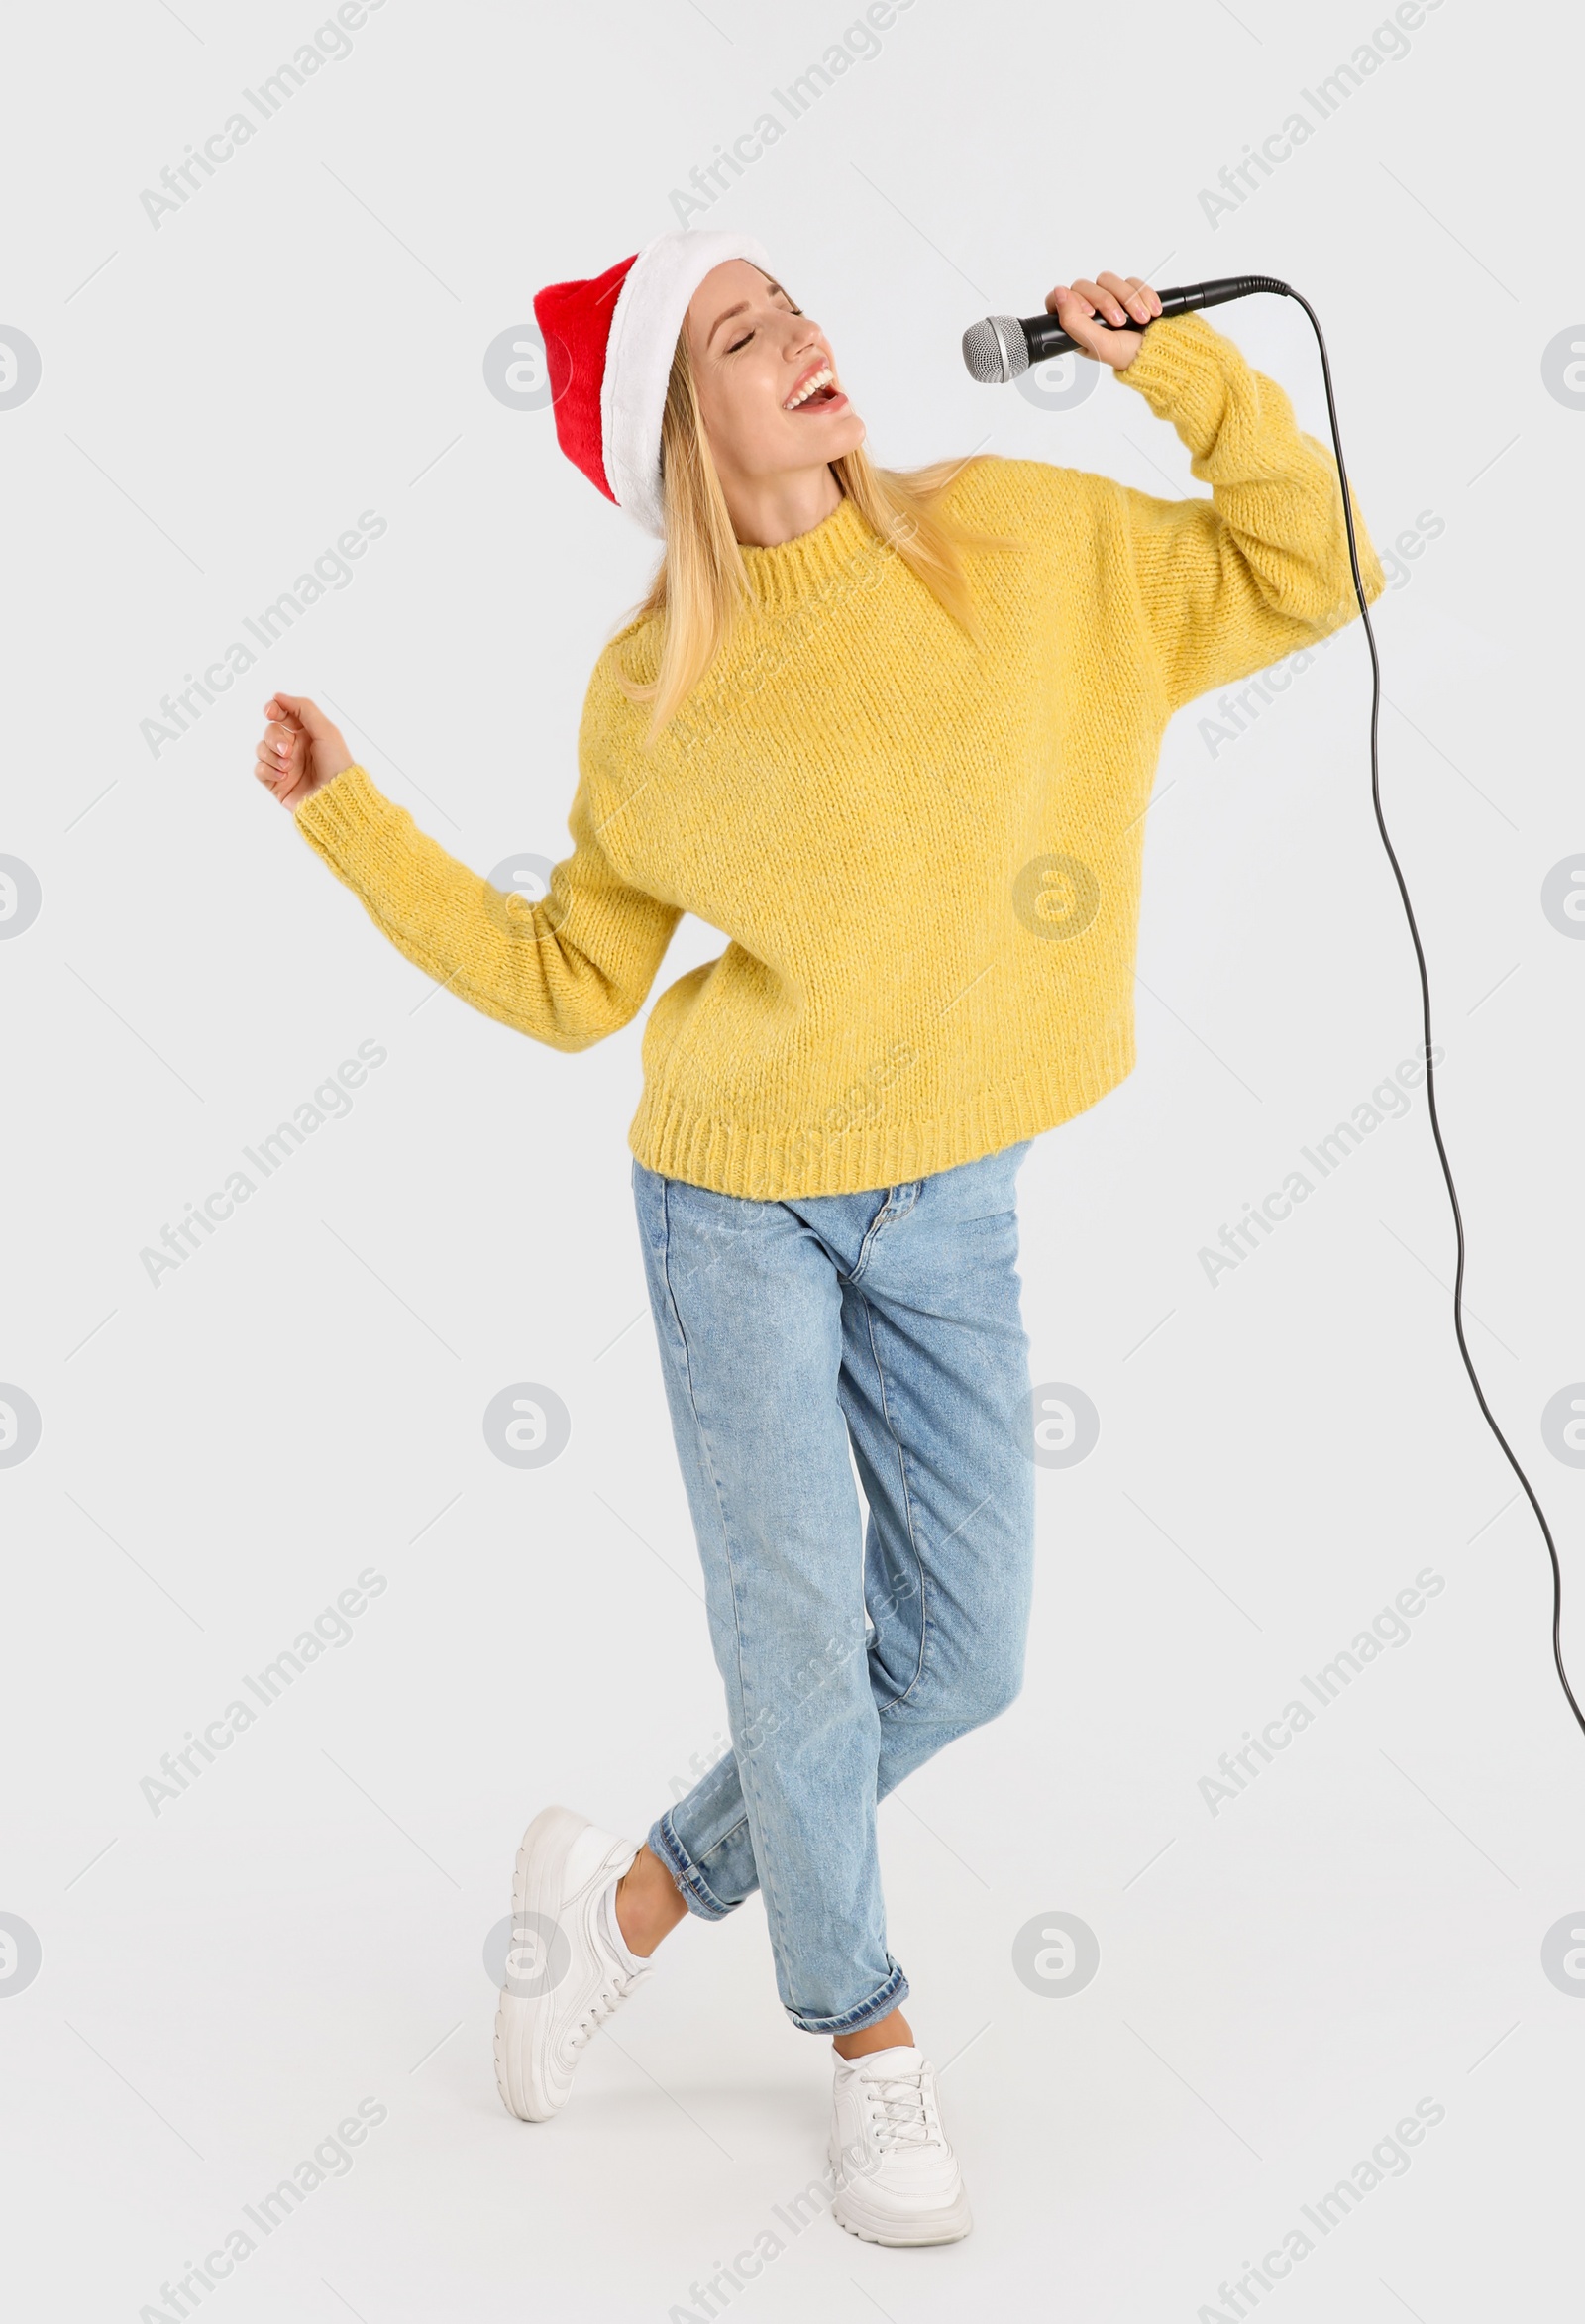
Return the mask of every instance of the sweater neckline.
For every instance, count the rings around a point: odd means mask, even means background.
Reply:
[[[877,538],[846,493],[835,510],[812,529],[786,542],[769,547],[740,544],[753,603],[764,610],[781,610],[794,606],[851,569],[862,555],[878,546]]]

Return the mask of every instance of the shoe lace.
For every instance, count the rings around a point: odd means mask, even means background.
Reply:
[[[879,2149],[884,2152],[898,2148],[925,2148],[940,2143],[940,2131],[924,2067],[911,2073],[869,2080],[866,2084],[871,2122]]]
[[[570,2049],[581,2050],[585,2046],[626,1996],[635,1980],[629,1972],[619,1966],[613,1966],[597,1991],[569,2032],[567,2038]]]

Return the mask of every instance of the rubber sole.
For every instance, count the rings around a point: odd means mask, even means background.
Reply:
[[[831,2216],[842,2229],[859,2239],[890,2248],[921,2248],[963,2240],[972,2230],[973,2221],[966,2190],[962,2190],[952,2205],[939,2212],[906,2224],[865,2210],[861,2199],[855,2200],[853,2191],[840,2184],[835,2189]]]
[[[503,1991],[494,2022],[494,2063],[498,2091],[508,2112],[521,2121],[541,2122],[553,2119],[566,2102],[567,2091],[555,2098],[536,2084],[534,2052],[549,2016],[533,2002]],[[562,1904],[561,1870],[574,1840],[585,1826],[585,1819],[561,1806],[544,1808],[525,1831],[514,1864],[512,1914],[515,1925],[531,1914],[558,1921]],[[549,1845],[559,1834],[564,1844],[558,1849]]]

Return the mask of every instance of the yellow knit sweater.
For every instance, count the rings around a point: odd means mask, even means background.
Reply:
[[[765,1200],[874,1189],[967,1162],[1064,1121],[1113,1089],[1134,1064],[1132,989],[1145,812],[1166,721],[1183,703],[1251,674],[1355,617],[1335,466],[1327,450],[1298,429],[1288,396],[1198,315],[1156,323],[1119,380],[1175,426],[1214,496],[1163,501],[1101,476],[1033,462],[980,459],[953,484],[948,505],[969,527],[1024,546],[974,550],[967,561],[983,632],[973,644],[847,501],[815,530],[773,549],[745,549],[753,604],[653,754],[640,748],[647,712],[617,689],[612,668],[653,674],[654,624],[634,622],[601,655],[587,691],[569,828],[574,845],[539,904],[495,890],[424,834],[353,765],[299,809],[298,828],[407,958],[483,1012],[560,1050],[581,1050],[629,1022],[643,1005],[681,915],[689,910],[730,939],[719,957],[678,979],[655,1003],[642,1041],[644,1088],[628,1143],[645,1166],[729,1194]],[[1368,596],[1385,582],[1355,508]]]

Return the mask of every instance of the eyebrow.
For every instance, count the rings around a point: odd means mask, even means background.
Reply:
[[[717,317],[708,334],[706,344],[711,342],[723,323],[747,311],[749,302],[744,300],[726,310]],[[770,293],[779,294],[788,299],[790,306],[793,304],[791,296],[780,283],[767,278]]]

